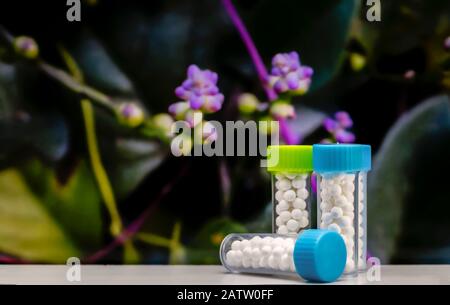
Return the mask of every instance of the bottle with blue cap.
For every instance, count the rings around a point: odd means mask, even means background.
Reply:
[[[280,234],[298,233],[303,230],[310,228],[311,224],[311,192],[310,188],[311,184],[311,176],[313,168],[312,159],[312,146],[308,145],[273,145],[268,147],[267,152],[267,170],[272,176],[272,197],[273,207],[272,232]]]
[[[297,274],[305,280],[315,282],[332,282],[337,280],[343,273],[346,263],[347,256],[345,243],[341,235],[333,231],[316,229],[309,229],[296,234],[289,235],[257,233],[231,234],[226,236],[221,244],[220,257],[222,264],[228,271],[235,273],[248,273],[278,275]]]
[[[347,260],[345,268],[345,275],[356,275],[358,271],[362,271],[366,269],[367,246],[367,173],[371,168],[371,149],[370,145],[352,144],[315,144],[313,148],[313,167],[317,177],[317,223],[319,228],[331,230],[341,234],[345,242],[347,253]]]

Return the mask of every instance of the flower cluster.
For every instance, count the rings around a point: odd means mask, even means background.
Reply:
[[[269,82],[277,93],[281,93],[290,92],[296,94],[305,94],[309,88],[311,82],[311,78],[313,74],[313,69],[310,67],[301,65],[298,53],[294,51],[288,53],[280,53],[275,55],[272,60],[272,66],[271,73],[269,77]]]
[[[220,110],[225,96],[219,92],[217,85],[218,77],[217,73],[207,70],[200,70],[195,64],[188,67],[187,78],[175,91],[176,96],[182,100],[183,105],[181,110],[183,111],[189,108],[193,110],[200,110],[205,113],[212,113]],[[172,110],[179,110],[172,107]]]
[[[347,130],[353,126],[353,122],[350,116],[347,112],[343,111],[335,112],[334,118],[329,117],[324,120],[323,125],[326,130],[331,134],[334,140],[340,143],[351,143],[355,141],[355,136],[351,131]]]

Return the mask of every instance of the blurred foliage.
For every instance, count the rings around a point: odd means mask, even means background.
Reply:
[[[252,63],[235,29],[218,1],[207,0],[101,1],[83,3],[82,23],[68,23],[65,19],[66,3],[49,4],[12,1],[0,4],[0,24],[13,34],[33,37],[39,46],[39,53],[47,66],[38,61],[17,57],[3,36],[0,41],[0,251],[12,256],[37,262],[62,262],[68,255],[87,257],[114,242],[108,230],[111,221],[91,165],[80,98],[98,97],[103,102],[95,103],[95,133],[102,167],[106,170],[125,227],[143,227],[133,241],[135,246],[116,249],[99,258],[101,262],[139,261],[153,263],[218,263],[218,241],[229,232],[263,231],[268,229],[270,192],[268,175],[261,169],[257,158],[229,158],[221,160],[201,158],[179,159],[169,156],[167,143],[149,127],[130,128],[117,121],[115,109],[125,101],[143,107],[146,117],[166,111],[169,104],[177,101],[173,90],[184,78],[186,67],[192,63],[219,72],[219,86],[226,96],[223,110],[212,117],[221,121],[240,119],[234,98],[240,92],[254,92],[260,101],[265,100]],[[428,215],[421,217],[421,202],[433,201],[440,208],[447,192],[434,192],[436,180],[421,178],[435,176],[438,170],[422,160],[441,160],[443,169],[450,163],[443,157],[448,146],[448,98],[427,99],[450,89],[449,52],[443,45],[450,32],[450,3],[443,0],[432,1],[418,0],[382,1],[382,22],[368,23],[365,18],[366,6],[358,0],[295,1],[283,0],[235,1],[235,3],[267,66],[275,52],[299,51],[302,63],[315,69],[310,93],[293,99],[298,116],[288,124],[305,143],[314,143],[324,138],[321,122],[328,113],[343,109],[352,115],[358,142],[370,143],[378,153],[370,183],[369,222],[370,248],[385,261],[411,262],[427,261],[426,251],[448,247],[448,217],[440,216],[439,226],[432,222],[436,214],[427,206]],[[72,82],[70,66],[61,51],[67,49],[83,78],[81,83]],[[426,244],[423,234],[425,228],[436,228],[436,239]],[[433,256],[437,262],[448,253],[439,252]]]

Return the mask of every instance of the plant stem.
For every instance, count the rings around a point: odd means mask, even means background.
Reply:
[[[249,33],[239,15],[231,0],[222,0],[222,3],[239,34],[253,62],[257,72],[258,76],[263,87],[270,102],[276,100],[278,96],[272,87],[268,84],[268,73],[259,53]],[[289,128],[286,123],[284,119],[279,119],[280,125],[281,136],[286,143],[290,145],[298,143],[298,138]]]
[[[259,78],[270,101],[277,99],[277,95],[274,90],[270,86],[268,82],[268,74],[264,64],[258,51],[249,33],[240,17],[231,1],[232,0],[222,0],[223,5],[239,34],[254,64]]]

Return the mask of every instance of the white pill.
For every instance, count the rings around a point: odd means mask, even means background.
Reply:
[[[280,262],[280,268],[282,271],[286,271],[289,270],[291,260],[292,260],[287,254],[283,254],[281,257]]]
[[[305,180],[300,178],[296,178],[296,179],[292,181],[292,185],[293,187],[298,189],[305,188],[306,186],[306,182]]]
[[[262,268],[267,268],[268,266],[268,257],[266,256],[262,256],[259,260],[259,266]]]
[[[285,222],[287,222],[290,218],[291,220],[291,213],[288,211],[284,211],[282,212],[281,212],[279,217],[281,217],[281,219]]]
[[[293,219],[291,219],[287,222],[286,227],[287,227],[289,231],[296,232],[299,228],[299,222]]]
[[[289,175],[289,173],[287,174],[286,175],[287,178],[292,180],[297,178],[297,175],[295,174],[290,173]]]
[[[278,205],[281,211],[284,211],[289,209],[289,205],[287,201],[286,200],[282,200],[280,201],[279,201]]]
[[[302,210],[298,209],[293,209],[291,213],[292,218],[298,220],[301,218],[303,213],[302,214]]]
[[[259,247],[262,242],[262,238],[259,236],[254,236],[250,241],[251,247],[255,248]]]
[[[329,201],[331,198],[331,196],[328,191],[324,190],[323,189],[320,193],[321,199],[323,201]]]
[[[309,219],[309,212],[306,210],[302,211],[303,215],[302,216],[308,219]]]
[[[347,261],[344,272],[348,273],[349,272],[353,272],[355,269],[355,264],[353,260],[347,260]]]
[[[252,249],[251,247],[247,247],[243,249],[243,253],[244,257],[251,257],[252,255]]]
[[[355,189],[355,187],[353,183],[344,183],[342,186],[342,190],[345,192],[353,193]]]
[[[358,231],[358,233],[359,237],[363,237],[365,232],[364,233],[364,229],[363,228],[359,228]]]
[[[254,269],[256,269],[260,267],[259,264],[259,259],[252,259],[251,267]]]
[[[275,207],[275,211],[277,215],[280,215],[283,211],[281,207],[277,204]]]
[[[337,196],[335,200],[335,205],[341,207],[345,206],[345,205],[349,204],[349,203],[346,197],[342,195],[338,196]]]
[[[333,207],[330,212],[333,218],[336,219],[341,218],[343,216],[343,212],[342,208],[338,207]]]
[[[291,190],[287,190],[284,194],[283,199],[289,202],[290,202],[294,201],[296,197],[296,195],[295,191]]]
[[[305,200],[301,199],[302,198],[297,198],[293,201],[292,205],[295,209],[299,209],[304,210],[306,208],[306,204]]]
[[[338,233],[341,233],[341,229],[337,224],[333,223],[328,226],[328,230],[334,231]]]
[[[347,192],[343,194],[346,198],[348,202],[353,204],[354,200],[354,196],[353,193],[349,193]]]
[[[282,179],[276,182],[276,188],[283,191],[289,190],[292,187],[291,184],[290,180],[286,179]]]
[[[330,195],[335,196],[340,195],[342,191],[341,187],[338,185],[334,184],[329,186],[329,191]]]
[[[264,245],[263,247],[262,245],[261,252],[265,255],[267,255],[271,253],[272,249],[273,248],[269,245]]]
[[[277,218],[276,216],[275,222],[277,227],[278,227],[285,224],[285,220],[284,222],[283,220],[279,215]]]
[[[242,261],[242,264],[244,268],[250,268],[252,264],[252,261],[250,257],[244,257]]]
[[[353,213],[354,209],[353,205],[349,204],[342,206],[342,211],[343,209],[344,214],[348,215],[352,213]]]
[[[320,204],[320,208],[323,214],[323,212],[329,212],[331,210],[332,206],[331,204],[325,201],[322,201]]]
[[[284,251],[283,247],[279,246],[277,246],[272,250],[272,254],[275,256],[280,257],[284,252]]]
[[[297,197],[304,200],[308,198],[309,192],[304,188],[300,189],[298,189],[297,192]]]
[[[250,243],[250,241],[246,239],[244,239],[243,241],[242,239],[240,246],[241,250],[245,250],[244,249],[251,246]]]
[[[283,226],[278,227],[277,232],[279,234],[287,234],[288,232],[288,227],[287,229],[286,225],[281,225]]]
[[[364,269],[366,268],[366,264],[364,260],[363,259],[359,259],[361,260],[358,260],[358,268],[360,269]]]
[[[241,250],[241,242],[238,240],[236,240],[232,242],[231,247],[232,250]]]
[[[355,178],[355,174],[348,174],[345,176],[345,180],[351,182],[353,182]]]
[[[285,240],[284,238],[280,237],[276,237],[273,242],[273,246],[275,247],[278,246],[282,246],[284,244]]]
[[[264,245],[268,245],[270,246],[273,240],[273,237],[268,236],[264,236],[266,237],[263,237],[263,243]]]
[[[349,238],[345,236],[343,237],[346,245],[347,249],[353,249],[354,245],[354,241],[353,238]]]
[[[275,198],[278,202],[279,201],[283,200],[284,194],[284,192],[279,190],[275,193]]]
[[[353,226],[348,226],[350,227],[346,227],[342,229],[342,234],[348,236],[346,237],[352,238],[354,235],[355,234],[355,230],[354,230]]]
[[[262,255],[262,253],[260,249],[258,248],[253,248],[251,254],[253,259],[255,259],[259,260],[259,259]]]
[[[234,255],[234,259],[237,263],[241,264],[242,262],[242,260],[244,256],[242,252],[243,251],[237,250],[236,249]]]
[[[324,213],[321,215],[321,219],[324,224],[327,225],[331,224],[331,223],[333,219],[332,215],[331,214],[331,213],[326,212],[328,213]]]
[[[228,262],[232,265],[235,261],[235,252],[237,251],[233,250],[231,250],[226,253],[226,258],[227,262]]]
[[[268,258],[268,266],[273,269],[277,269],[279,268],[279,264],[280,258],[275,257],[274,255],[270,255]]]
[[[300,220],[299,219],[300,228],[304,228],[308,226],[309,224],[309,219],[307,218],[308,217],[302,216]]]
[[[350,217],[348,216],[343,216],[341,217],[337,220],[336,221],[337,224],[342,227],[348,227],[352,225],[352,221]]]
[[[275,175],[276,179],[279,180],[286,178],[285,177],[282,173],[278,173],[276,174]]]

